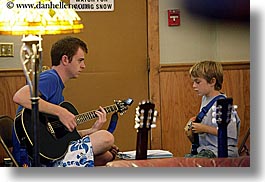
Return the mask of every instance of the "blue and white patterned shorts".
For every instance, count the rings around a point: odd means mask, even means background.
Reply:
[[[94,158],[92,146],[89,136],[86,136],[76,141],[71,141],[69,145],[68,150],[66,154],[63,159],[60,160],[55,162],[54,167],[94,167]]]

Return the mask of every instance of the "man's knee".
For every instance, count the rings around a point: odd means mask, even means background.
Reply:
[[[114,144],[114,136],[109,132],[105,130],[101,130],[100,132],[102,132],[102,138],[103,136],[105,141],[104,142],[111,146],[112,145]]]
[[[100,143],[100,145],[108,146],[112,146],[114,143],[114,136],[109,132],[105,130],[100,130],[90,135],[90,137],[93,145],[94,142],[94,144],[96,143]]]

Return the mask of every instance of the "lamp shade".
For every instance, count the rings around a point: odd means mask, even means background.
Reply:
[[[12,0],[1,0],[0,5],[0,34],[7,35],[24,35],[33,34],[37,35],[54,34],[79,33],[84,27],[82,23],[80,18],[77,13],[63,2],[59,0]]]

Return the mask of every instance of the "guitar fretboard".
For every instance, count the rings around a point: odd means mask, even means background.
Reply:
[[[96,112],[95,114],[96,110],[94,110],[92,111],[87,112],[77,115],[76,116],[76,122],[77,124],[81,124],[85,122],[93,119],[97,117]],[[107,106],[103,108],[106,112],[107,113],[113,112],[118,110],[118,108],[115,104],[113,105]]]

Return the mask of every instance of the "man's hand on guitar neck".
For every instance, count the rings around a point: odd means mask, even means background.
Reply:
[[[107,120],[106,117],[107,114],[103,107],[102,108],[100,105],[99,110],[95,111],[95,113],[98,117],[98,118],[91,128],[82,130],[78,130],[78,132],[81,137],[92,134],[93,133],[99,130],[100,130]]]
[[[107,120],[106,117],[106,112],[103,108],[103,106],[102,108],[100,105],[99,110],[95,111],[95,113],[98,117],[97,121],[96,121],[92,127],[93,132],[94,131],[96,131],[100,130]]]

